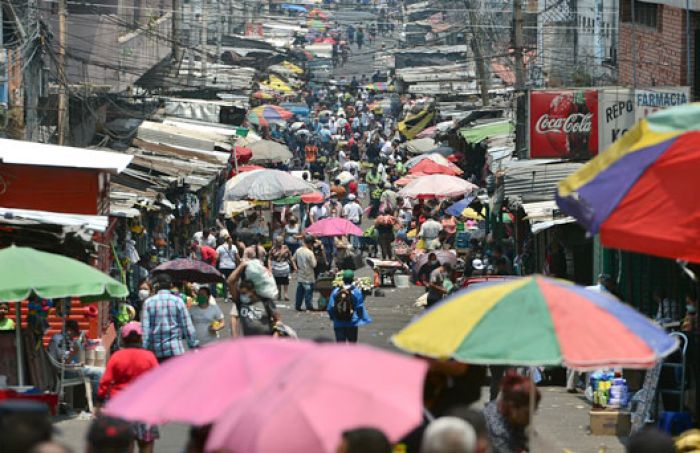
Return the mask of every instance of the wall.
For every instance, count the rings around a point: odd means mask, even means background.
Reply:
[[[0,175],[5,183],[5,190],[0,195],[0,207],[41,210],[56,212],[92,215],[98,214],[98,172],[93,170],[72,169],[66,168],[0,164]]]
[[[620,21],[619,68],[619,81],[621,85],[634,85],[634,63],[635,59],[633,51],[636,50],[636,86],[672,86],[687,85],[686,74],[686,54],[685,11],[671,6],[663,5],[658,5],[657,27],[653,28],[628,22]],[[625,13],[630,4],[622,4],[620,11],[621,17],[625,17]],[[636,48],[632,45],[636,34]]]

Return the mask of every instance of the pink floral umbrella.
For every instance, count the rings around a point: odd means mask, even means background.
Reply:
[[[347,235],[362,236],[363,232],[361,229],[346,219],[335,217],[323,219],[313,224],[313,225],[306,229],[306,233],[310,234],[314,236],[323,237],[342,236]]]

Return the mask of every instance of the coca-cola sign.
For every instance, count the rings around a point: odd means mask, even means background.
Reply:
[[[533,90],[530,95],[530,156],[534,158],[557,157],[578,160],[588,159],[598,153],[598,105],[597,90]]]

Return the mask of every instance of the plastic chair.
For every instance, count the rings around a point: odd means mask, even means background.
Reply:
[[[52,355],[47,353],[46,355],[51,365],[57,373],[56,391],[59,402],[63,400],[64,392],[65,388],[85,385],[86,399],[88,404],[88,408],[91,413],[94,412],[94,408],[92,396],[92,384],[89,378],[84,372],[82,365],[76,364],[63,364],[56,360]],[[66,372],[70,372],[74,376],[66,377]]]

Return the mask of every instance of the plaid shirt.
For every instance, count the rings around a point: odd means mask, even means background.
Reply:
[[[165,358],[185,354],[183,339],[186,339],[189,347],[194,349],[198,344],[197,336],[189,312],[181,298],[166,290],[161,290],[155,295],[147,299],[144,303],[141,317],[143,333],[143,344],[146,349],[153,351],[157,358]]]

